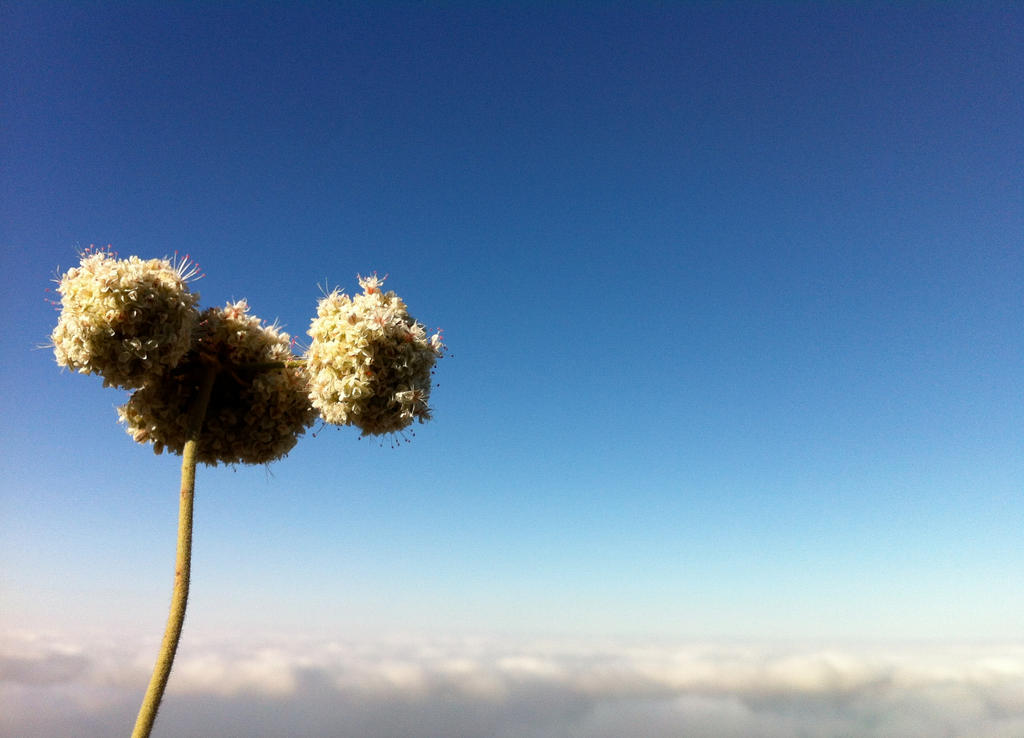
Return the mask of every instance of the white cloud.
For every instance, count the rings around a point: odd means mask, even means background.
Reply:
[[[206,639],[186,632],[159,721],[159,735],[278,735],[386,737],[477,736],[492,738],[609,738],[626,734],[640,738],[679,736],[901,736],[968,735],[980,738],[1018,738],[1024,734],[1024,644],[881,644],[659,643],[449,638],[298,639]],[[133,719],[155,651],[155,643],[127,643],[114,640],[75,643],[52,635],[21,632],[0,636],[0,733],[23,736],[122,734]]]

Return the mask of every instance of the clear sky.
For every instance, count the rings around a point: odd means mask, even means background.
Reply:
[[[329,427],[306,435],[289,457],[268,467],[199,468],[192,595],[184,636],[177,702],[161,719],[166,736],[241,731],[238,715],[279,715],[250,694],[290,695],[284,713],[359,726],[350,735],[610,736],[641,719],[655,735],[751,735],[829,734],[936,735],[933,705],[917,694],[920,722],[894,725],[877,704],[836,725],[784,707],[761,721],[753,695],[813,693],[838,672],[865,680],[931,664],[939,674],[983,674],[998,696],[1024,691],[1024,44],[1024,12],[1018,3],[102,3],[11,2],[0,5],[0,244],[3,272],[2,470],[0,704],[8,730],[41,737],[69,722],[98,736],[132,718],[165,619],[173,568],[179,461],[134,444],[115,420],[125,394],[58,368],[45,344],[57,318],[45,291],[89,243],[148,258],[188,252],[203,267],[202,306],[246,297],[255,313],[303,339],[323,286],[357,290],[356,274],[381,273],[429,329],[442,328],[453,355],[438,363],[434,420],[397,448]],[[353,698],[345,715],[299,708],[324,694],[294,675],[314,673],[328,685],[386,683],[407,701],[384,730],[368,701]],[[405,699],[411,672],[428,695],[461,664],[527,690],[476,704],[481,681],[459,693],[474,709]],[[1024,734],[1024,702],[990,696],[1002,710],[998,719],[980,709],[965,735]],[[551,722],[527,729],[517,717],[549,714],[536,705],[571,705],[603,678],[634,700],[550,709]],[[10,707],[52,701],[73,694],[67,716]],[[744,655],[700,649],[737,640],[762,644]],[[764,686],[774,657],[798,676]],[[557,681],[559,702],[522,697]],[[943,657],[952,643],[997,650]],[[302,735],[338,735],[311,718]],[[123,648],[134,671],[115,673]]]

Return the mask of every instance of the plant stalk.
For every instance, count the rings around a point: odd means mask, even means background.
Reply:
[[[169,677],[181,634],[189,592],[197,445],[218,369],[214,364],[208,364],[204,368],[198,392],[192,401],[189,411],[188,439],[183,448],[182,461],[175,576],[170,611],[158,657],[132,733],[132,738],[149,738]]]

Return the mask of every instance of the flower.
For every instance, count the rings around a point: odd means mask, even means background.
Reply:
[[[82,373],[102,375],[105,385],[131,389],[143,386],[149,378],[160,375],[176,365],[189,349],[199,296],[188,291],[187,282],[195,273],[188,258],[176,266],[166,259],[143,260],[135,256],[122,260],[105,250],[83,252],[79,267],[71,269],[60,278],[57,291],[61,296],[60,316],[51,338],[57,363]]]
[[[156,453],[167,449],[180,455],[188,438],[188,412],[202,373],[212,364],[218,371],[197,445],[197,460],[210,465],[242,463],[257,464],[273,462],[291,450],[316,416],[308,397],[305,371],[292,354],[289,335],[249,314],[245,300],[204,311],[198,324],[194,348],[177,367],[135,391],[118,413],[128,432],[138,443],[152,442]]]
[[[405,303],[392,291],[385,293],[380,289],[383,281],[375,276],[358,279],[364,293],[351,298],[336,289],[319,301],[317,318],[312,321],[309,331],[312,342],[306,354],[311,402],[327,423],[358,426],[364,435],[398,432],[416,420],[423,423],[430,418],[429,400],[431,368],[445,350],[439,334],[428,338],[424,327],[409,316]]]

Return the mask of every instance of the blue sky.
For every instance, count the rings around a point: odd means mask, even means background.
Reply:
[[[199,469],[193,589],[183,649],[206,633],[288,638],[417,633],[426,637],[679,639],[1017,641],[1024,630],[1024,395],[1023,12],[1018,4],[466,3],[5,3],[0,9],[3,110],[0,227],[8,337],[3,346],[0,574],[4,627],[37,645],[43,632],[83,650],[89,633],[156,639],[163,625],[171,581],[179,463],[133,443],[115,421],[124,394],[57,368],[45,343],[56,319],[44,289],[92,242],[148,258],[189,252],[208,275],[194,285],[206,307],[245,297],[257,314],[304,338],[323,284],[356,290],[355,274],[381,273],[428,328],[442,327],[453,355],[438,364],[435,419],[397,449],[325,427],[272,467]]]

